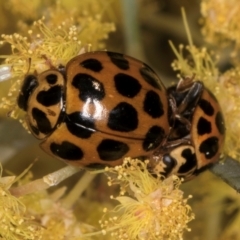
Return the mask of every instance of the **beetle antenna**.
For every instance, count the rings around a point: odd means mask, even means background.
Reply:
[[[50,69],[57,69],[52,63],[51,59],[49,58],[44,54],[41,56],[46,62],[44,63],[49,66]]]
[[[189,77],[187,76],[181,75],[181,78],[178,83],[176,89],[176,91],[184,91],[188,89],[192,86],[194,78],[195,78],[196,74],[194,72],[192,76],[193,77]]]
[[[181,79],[191,81],[193,81],[196,76],[196,73],[193,73],[192,77],[186,76],[185,75],[180,73]]]
[[[31,66],[32,59],[30,58],[28,58],[28,67],[27,71],[25,75],[26,76],[29,74]]]

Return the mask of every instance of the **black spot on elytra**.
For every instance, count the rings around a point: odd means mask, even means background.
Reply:
[[[210,159],[215,156],[219,149],[218,142],[218,138],[216,137],[211,137],[202,142],[199,148],[199,151],[204,154],[206,159]]]
[[[200,117],[197,124],[197,130],[199,135],[202,135],[211,133],[212,128],[211,126],[211,122],[210,122],[204,118],[202,117]]]
[[[57,75],[55,74],[50,74],[46,76],[46,79],[49,84],[52,85],[56,84],[57,80]]]
[[[158,147],[161,143],[163,140],[165,136],[165,132],[163,128],[159,126],[154,126],[149,129],[143,142],[143,148],[145,151],[149,151],[154,149]]]
[[[160,80],[152,69],[148,66],[144,64],[144,67],[140,68],[140,70],[139,71],[144,80],[153,87],[157,89],[162,90],[161,83],[160,85]]]
[[[32,116],[35,121],[36,121],[37,127],[41,133],[46,134],[48,134],[53,130],[51,126],[50,122],[45,113],[37,108],[33,108],[32,111]]]
[[[145,97],[144,102],[144,111],[149,114],[152,118],[156,118],[160,117],[164,114],[163,105],[159,96],[157,93],[151,90],[152,91],[148,91]]]
[[[61,99],[63,94],[63,90],[61,86],[57,85],[52,87],[49,90],[45,91],[40,91],[37,95],[37,101],[44,106],[48,107],[54,105],[58,104],[59,103]]]
[[[185,160],[186,158],[186,162],[179,168],[178,172],[181,173],[186,173],[195,168],[196,168],[197,164],[197,161],[195,153],[192,153],[191,149],[187,148],[183,150],[181,155]]]
[[[95,131],[95,127],[94,120],[90,117],[86,117],[80,112],[75,112],[68,115],[67,116],[65,120],[68,130],[74,135],[80,138],[86,139],[91,137],[91,136]]]
[[[206,115],[211,116],[214,114],[214,109],[209,101],[205,100],[206,99],[201,99],[198,104],[203,111]]]
[[[38,82],[36,76],[34,75],[27,75],[24,80],[21,89],[20,93],[17,99],[17,103],[19,107],[20,108],[25,111],[27,111],[28,105],[28,101],[29,97],[32,93],[34,89],[38,86]]]
[[[114,65],[115,65],[122,70],[128,70],[129,68],[129,63],[127,59],[125,59],[123,54],[111,52],[106,52],[110,58],[110,59]]]
[[[119,73],[114,76],[115,86],[118,92],[122,95],[126,97],[132,98],[136,96],[139,92],[141,90],[141,86],[138,80],[131,76],[123,73]]]
[[[113,130],[123,132],[129,132],[135,130],[138,126],[138,116],[137,112],[133,106],[125,102],[121,102],[114,108],[113,108],[109,114],[108,123],[108,127]]]
[[[85,68],[95,72],[100,72],[103,68],[102,64],[99,60],[91,58],[89,59],[87,59],[81,62],[80,65]]]
[[[75,161],[77,160],[81,160],[83,157],[83,151],[77,146],[72,143],[71,143],[67,141],[63,141],[61,144],[53,143],[50,144],[50,149],[53,154],[65,160]]]
[[[169,154],[165,154],[163,157],[162,162],[163,160],[164,165],[165,165],[163,174],[164,176],[168,176],[172,171],[177,164],[177,160],[174,158]]]
[[[103,99],[105,95],[105,92],[103,84],[99,81],[88,74],[78,73],[80,74],[75,75],[72,82],[72,85],[79,90],[79,98],[83,101],[91,100],[91,102],[95,100],[97,100],[99,101]]]
[[[98,145],[97,149],[100,159],[106,161],[110,161],[117,160],[123,157],[129,150],[129,149],[128,145],[122,142],[110,139],[105,139]]]
[[[215,123],[217,127],[219,132],[223,135],[225,134],[225,126],[223,116],[221,112],[219,112],[216,114]]]

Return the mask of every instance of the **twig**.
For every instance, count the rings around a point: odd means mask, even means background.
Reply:
[[[240,162],[228,156],[227,155],[226,159],[215,164],[210,168],[210,171],[219,177],[225,182],[229,185],[239,193],[240,193]]]
[[[54,186],[58,184],[65,179],[80,171],[81,169],[82,168],[71,167],[73,166],[68,166],[49,174],[40,179],[35,180],[28,183],[24,185],[16,187],[14,187],[9,190],[11,193],[13,195],[17,197],[35,192],[40,191],[47,189],[52,186]]]

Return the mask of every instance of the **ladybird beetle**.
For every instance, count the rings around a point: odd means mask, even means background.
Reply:
[[[167,89],[173,111],[174,123],[165,144],[152,155],[150,163],[153,170],[153,172],[160,172],[167,176],[171,174],[176,174],[186,180],[190,180],[190,179],[204,170],[219,159],[223,147],[225,132],[225,128],[224,121],[221,109],[214,95],[206,88],[204,86],[202,82],[198,81],[193,82],[190,78],[179,80],[179,83]]]
[[[66,67],[52,68],[38,75],[30,74],[25,77],[17,102],[19,107],[27,112],[26,119],[29,129],[35,137],[42,140],[40,145],[45,152],[74,166],[82,166],[90,168],[97,168],[107,166],[114,166],[122,164],[123,158],[129,156],[133,158],[150,159],[149,170],[153,175],[160,173],[165,176],[175,174],[189,180],[219,158],[224,139],[224,123],[220,107],[214,96],[199,81],[193,82],[191,78],[183,80],[173,87],[166,89],[154,71],[146,64],[131,57],[118,53],[98,51],[81,54],[68,61]]]
[[[40,146],[47,153],[74,166],[81,166],[94,168],[106,166],[114,166],[122,164],[123,158],[129,156],[136,158],[147,159],[164,141],[170,131],[170,107],[166,89],[156,74],[149,66],[134,58],[117,53],[101,51],[83,53],[75,57],[68,62],[65,68],[57,69],[52,68],[37,75],[31,74],[25,77],[17,102],[19,107],[25,111],[28,127],[35,137],[42,140]]]

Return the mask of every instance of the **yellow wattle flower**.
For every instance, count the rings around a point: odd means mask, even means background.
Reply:
[[[160,178],[154,178],[149,172],[147,168],[147,162],[126,158],[122,166],[107,169],[107,171],[117,174],[117,177],[113,178],[109,177],[110,186],[117,183],[121,186],[120,196],[113,198],[120,203],[112,210],[107,211],[100,223],[104,233],[109,233],[116,239],[137,239],[146,240],[169,239],[173,240],[182,239],[184,230],[191,231],[187,226],[188,222],[195,218],[191,212],[191,208],[187,203],[187,201],[190,196],[186,199],[183,198],[183,192],[179,188],[181,181],[178,177],[174,176],[161,180]],[[125,194],[127,190],[128,194]]]

